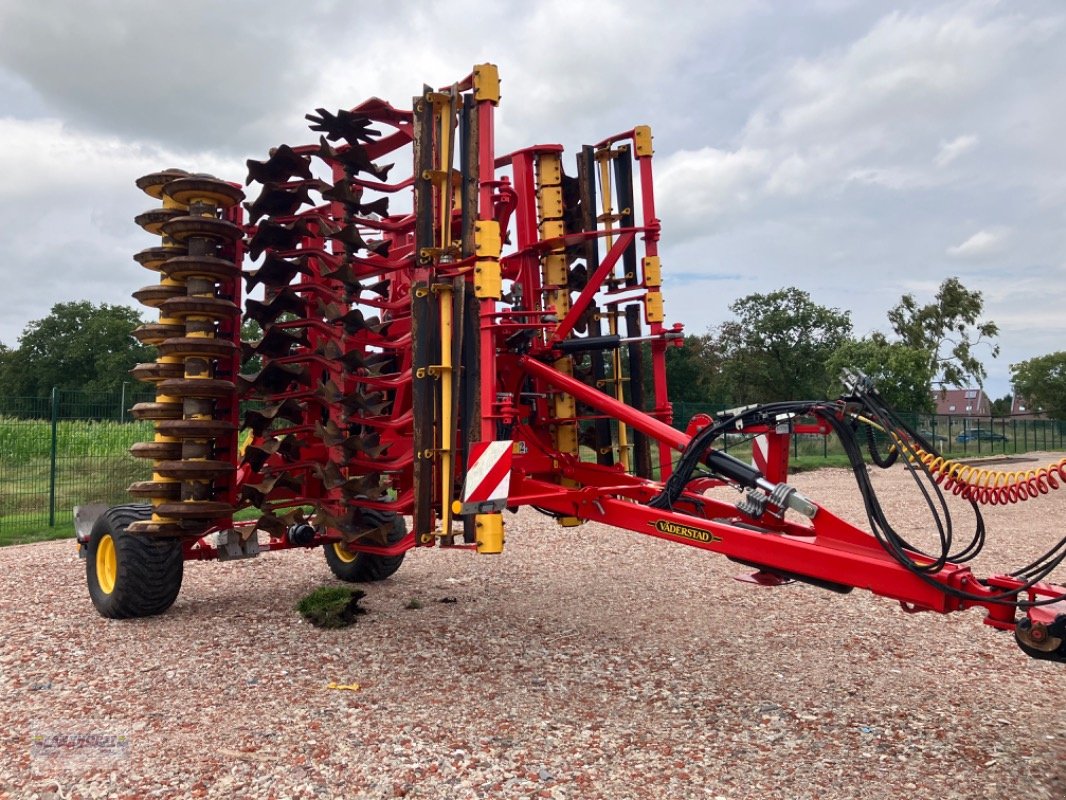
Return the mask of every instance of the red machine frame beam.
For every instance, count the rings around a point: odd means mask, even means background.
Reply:
[[[573,396],[577,399],[620,420],[626,424],[678,450],[683,450],[688,443],[690,437],[667,424],[629,406],[578,380],[561,374],[550,367],[528,356],[518,356],[517,362],[520,369]]]
[[[554,331],[549,347],[567,338],[599,290],[602,283],[613,270],[618,261],[635,238],[634,232],[628,232],[619,237],[592,276],[588,279],[587,284],[574,302],[565,318],[559,324]]]
[[[517,475],[512,500],[522,502],[524,493],[536,496],[536,504],[555,512],[603,523],[674,542],[718,553],[756,567],[769,569],[843,586],[860,588],[928,610],[946,613],[964,608],[961,602],[922,580],[891,558],[870,534],[865,534],[820,506],[817,516],[818,530],[805,528],[806,535],[776,532],[762,532],[676,511],[661,510],[604,495],[598,486],[594,496],[563,489],[546,482]],[[934,575],[938,582],[961,588],[973,579],[969,568],[950,564]],[[728,512],[735,518],[736,510],[730,505],[701,498],[708,508]],[[859,537],[869,542],[862,546]]]
[[[573,489],[530,477],[518,466],[512,479],[511,501],[516,504],[533,503],[556,513],[597,521],[722,554],[746,564],[838,586],[860,588],[900,601],[907,610],[930,610],[944,613],[975,607],[986,609],[985,623],[1004,630],[1015,626],[1015,608],[996,601],[993,597],[1013,592],[1051,597],[1065,590],[1057,586],[1023,589],[1024,581],[1010,576],[996,576],[986,584],[975,578],[969,568],[950,563],[924,580],[887,553],[876,538],[819,506],[810,527],[800,526],[782,519],[769,524],[765,531],[736,526],[725,520],[737,518],[736,508],[719,500],[686,493],[676,505],[690,505],[721,517],[717,520],[671,510],[654,509],[633,500],[609,496],[608,487],[627,478],[615,469],[589,464],[564,464],[562,473],[585,478],[586,488]],[[679,450],[687,445],[691,437],[567,376],[563,376],[529,356],[519,356],[516,365],[526,373],[545,382]],[[640,496],[640,481],[631,477],[632,485],[615,487],[615,492]],[[944,588],[968,592],[973,598],[960,598],[947,593]],[[907,555],[920,564],[923,555],[912,552]],[[590,480],[602,474],[602,483]],[[649,483],[645,492],[656,487]]]

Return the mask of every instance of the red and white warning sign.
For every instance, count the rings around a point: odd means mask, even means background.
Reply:
[[[501,510],[506,505],[510,484],[513,449],[513,442],[509,440],[501,441],[479,442],[471,445],[464,488],[462,513],[488,513]]]
[[[755,437],[752,441],[753,453],[752,466],[765,476],[768,470],[769,456],[769,441],[766,435],[762,434]]]

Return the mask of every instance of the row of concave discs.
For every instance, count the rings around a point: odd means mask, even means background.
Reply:
[[[154,422],[155,440],[134,445],[132,455],[153,460],[152,479],[132,484],[129,493],[152,502],[152,519],[131,524],[130,532],[158,536],[199,536],[210,521],[229,515],[233,510],[226,498],[235,467],[229,455],[236,429],[232,421],[232,405],[237,402],[234,375],[239,343],[240,309],[231,299],[241,272],[234,258],[234,244],[243,237],[241,227],[220,217],[243,199],[243,192],[233,185],[205,175],[191,175],[179,170],[167,170],[142,177],[136,184],[150,196],[161,201],[161,205],[138,216],[135,221],[148,232],[162,237],[161,245],[136,253],[135,261],[159,275],[159,282],[133,293],[137,301],[159,311],[159,322],[142,325],[134,333],[141,342],[156,346],[158,356],[154,362],[137,365],[132,375],[156,386],[155,402],[138,403],[131,411],[135,418]]]

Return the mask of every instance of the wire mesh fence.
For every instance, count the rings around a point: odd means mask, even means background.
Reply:
[[[153,438],[152,423],[134,421],[128,412],[133,403],[152,400],[152,387],[130,384],[111,394],[94,394],[76,390],[54,390],[50,397],[0,398],[0,545],[28,541],[72,531],[72,508],[91,501],[115,504],[128,501],[127,487],[135,481],[150,479],[150,463],[128,455],[130,445]],[[965,458],[1032,451],[1066,449],[1066,422],[1055,420],[950,416],[904,415],[908,422],[946,455]],[[842,456],[844,452],[834,437],[794,435],[792,441],[793,456],[815,459]],[[720,412],[719,405],[674,402],[674,426],[684,429],[694,414]]]
[[[89,502],[120,503],[130,500],[125,490],[131,482],[150,478],[150,464],[128,455],[130,445],[153,438],[152,423],[131,420],[129,406],[152,397],[151,387],[129,386],[110,394],[95,394],[74,390],[54,390],[49,398],[0,398],[0,545],[38,539],[50,532],[72,531],[72,507]]]
[[[1033,451],[1066,449],[1066,421],[1012,417],[958,416],[906,413],[899,413],[900,417],[946,457],[965,458],[1018,454]],[[792,439],[792,452],[794,456],[822,457],[843,456],[844,452],[835,436],[793,434]],[[700,413],[712,415],[724,409],[720,406],[687,402],[674,402],[673,407],[674,426],[684,430],[693,416]]]

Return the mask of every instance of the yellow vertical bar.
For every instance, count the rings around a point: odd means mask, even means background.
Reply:
[[[452,395],[452,348],[453,322],[452,287],[445,283],[437,284],[440,307],[440,342],[441,346],[439,376],[441,392],[441,423],[440,445],[442,520],[441,535],[451,536],[453,487],[454,482],[453,467],[453,448],[452,435],[454,424],[452,417],[453,400]]]
[[[618,455],[619,463],[624,471],[628,472],[630,468],[630,450],[627,427],[620,419],[618,423]],[[615,398],[620,402],[624,402],[624,388],[622,372],[622,360],[620,348],[615,348],[612,354],[612,369],[614,380],[614,390]],[[613,306],[609,316],[609,332],[613,335],[618,334],[618,306]]]
[[[599,167],[601,190],[601,205],[604,228],[607,232],[606,241],[606,248],[609,252],[615,240],[611,232],[613,228],[613,212],[611,166],[613,155],[609,147],[596,153]],[[624,387],[622,373],[622,360],[620,350],[615,349],[611,357],[614,394],[616,400],[624,403]],[[619,420],[617,424],[618,433],[617,440],[619,465],[628,472],[630,466],[628,433],[626,425]],[[614,335],[618,334],[617,305],[608,315],[609,334]],[[613,269],[607,280],[611,281],[615,278]]]
[[[561,158],[558,153],[541,153],[537,160],[537,197],[539,217],[539,234],[542,241],[559,238],[565,234]],[[562,318],[570,311],[569,277],[565,247],[557,247],[541,256],[541,272],[546,301],[555,307],[558,318]],[[578,454],[577,408],[574,396],[556,391],[552,400],[553,438],[556,449],[561,453]],[[554,362],[553,366],[559,373],[573,376],[573,358],[564,357]],[[560,525],[567,527],[579,525],[582,521],[574,517],[563,517],[558,520]],[[575,485],[568,479],[563,479],[563,485]]]
[[[611,154],[610,148],[599,151],[596,155],[599,167],[601,189],[600,193],[602,213],[604,228],[607,233],[605,238],[606,248],[609,251],[613,245],[613,220],[612,185],[610,167]]]

